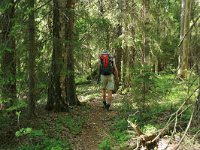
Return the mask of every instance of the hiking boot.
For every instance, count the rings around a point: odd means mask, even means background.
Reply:
[[[111,104],[107,104],[106,106],[106,110],[109,111],[110,105]]]
[[[105,102],[107,101],[103,101],[103,108],[106,108],[107,103]]]

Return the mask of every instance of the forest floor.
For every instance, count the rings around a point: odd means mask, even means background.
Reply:
[[[23,115],[17,117],[15,114],[9,121],[0,119],[2,122],[0,130],[0,149],[29,149],[51,149],[49,150],[58,149],[87,150],[97,150],[101,149],[110,150],[108,149],[117,150],[125,150],[132,149],[132,147],[137,141],[137,136],[128,133],[126,137],[121,132],[126,133],[129,129],[127,121],[127,115],[131,112],[122,112],[120,108],[120,104],[124,99],[124,98],[128,99],[127,95],[113,94],[113,104],[110,111],[105,110],[102,106],[101,97],[101,91],[98,86],[90,85],[82,85],[78,87],[79,99],[83,104],[83,106],[81,106],[70,108],[70,113],[57,113],[49,112],[44,109],[44,105],[39,105],[37,108],[37,117],[31,120],[26,119]],[[170,136],[165,136],[159,141],[157,150],[164,150],[167,145],[169,143],[168,148],[165,150],[172,150],[176,144],[180,141],[180,136],[175,135],[172,140]],[[200,146],[198,142],[192,143],[192,149],[191,148],[191,142],[186,143],[188,144],[183,144],[180,149],[197,150],[200,150]],[[19,137],[16,137],[16,131],[22,130]],[[31,132],[25,130],[31,127]],[[159,116],[161,117],[156,120],[162,120],[163,116]],[[188,135],[187,139],[191,137]],[[112,132],[115,131],[121,131],[119,132]],[[169,140],[171,140],[170,144]]]
[[[99,145],[105,138],[110,136],[110,129],[112,125],[113,125],[116,118],[119,114],[119,111],[113,104],[108,112],[103,106],[103,104],[101,98],[101,91],[99,87],[98,86],[94,87],[93,85],[88,88],[83,87],[85,86],[79,88],[80,92],[79,99],[81,102],[85,102],[87,106],[89,109],[88,113],[86,113],[87,122],[81,133],[74,139],[72,141],[72,146],[74,150],[95,150],[99,149]],[[116,101],[116,99],[120,100],[122,97],[117,94],[113,94],[113,101],[117,102]]]
[[[98,149],[98,144],[100,144],[105,137],[109,136],[110,133],[109,132],[110,128],[114,121],[114,119],[118,114],[117,110],[107,111],[103,108],[102,107],[102,103],[99,101],[101,100],[93,100],[89,102],[88,105],[90,105],[90,111],[87,115],[88,120],[86,124],[86,126],[82,131],[76,138],[77,139],[73,139],[73,149],[76,150],[94,150]]]

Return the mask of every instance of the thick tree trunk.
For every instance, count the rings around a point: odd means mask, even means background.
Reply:
[[[61,13],[65,13],[62,10],[63,1],[61,0],[53,0],[53,44],[52,64],[51,67],[50,78],[48,90],[48,99],[46,107],[47,110],[54,110],[57,112],[65,111],[69,111],[67,102],[65,101],[62,95],[61,80],[61,76],[63,65],[63,55],[62,57],[63,46],[62,42],[65,40],[63,40],[64,24],[61,18]]]
[[[10,7],[6,10],[2,16],[1,21],[2,33],[1,40],[1,44],[3,48],[1,64],[2,76],[2,81],[4,81],[2,85],[2,98],[5,99],[9,100],[10,104],[7,105],[12,105],[16,98],[16,69],[15,46],[15,42],[14,38],[11,34],[11,31],[14,24],[14,13],[15,11],[14,0],[9,0],[8,2],[10,5]]]
[[[181,31],[180,35],[181,41],[183,37],[184,39],[182,44],[181,49],[181,50],[179,58],[179,63],[178,72],[177,74],[178,78],[186,78],[187,76],[187,71],[189,66],[189,62],[188,64],[190,50],[189,49],[190,38],[190,34],[188,34],[184,37],[184,36],[188,31],[190,27],[190,22],[191,6],[191,0],[182,0],[182,6],[181,23]],[[184,16],[183,14],[184,12]]]
[[[67,73],[66,87],[67,89],[67,100],[69,103],[69,105],[76,105],[79,103],[76,94],[75,80],[74,71],[74,10],[75,0],[68,0],[67,3],[67,10],[66,15],[68,19],[66,21],[66,28],[65,32],[66,40],[66,44],[67,62],[67,69],[66,67]]]
[[[28,57],[29,55],[28,64],[28,68],[29,86],[29,99],[28,110],[28,114],[29,118],[32,118],[35,114],[35,53],[36,49],[35,42],[35,23],[34,6],[35,0],[29,0],[29,9],[31,9],[31,11],[29,15],[28,26]]]

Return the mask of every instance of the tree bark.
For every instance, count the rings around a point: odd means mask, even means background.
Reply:
[[[149,20],[147,15],[148,15],[149,4],[149,0],[144,0],[142,1],[143,5],[142,17],[143,23],[143,34],[142,36],[143,40],[142,38],[143,43],[141,44],[143,44],[142,49],[142,56],[141,63],[144,65],[146,62],[146,57],[149,55],[147,55],[149,50],[148,49],[148,39],[147,35],[148,37],[147,32],[148,32],[146,24],[148,24],[148,20]]]
[[[35,21],[34,8],[35,0],[29,0],[29,9],[31,10],[29,15],[28,24],[28,59],[28,68],[29,86],[29,97],[28,110],[28,114],[29,118],[32,118],[35,114],[35,53],[36,49],[35,42]]]
[[[16,99],[16,60],[15,55],[16,57],[15,41],[13,35],[11,34],[12,28],[14,25],[14,19],[15,9],[14,0],[9,0],[8,2],[10,5],[8,9],[3,13],[1,20],[2,35],[1,38],[1,44],[3,48],[1,64],[2,76],[2,81],[4,81],[2,84],[2,98],[8,100],[7,103],[9,100],[9,106],[13,104],[13,103]]]
[[[194,117],[193,122],[198,125],[200,124],[200,74],[199,65],[196,65],[198,77],[199,79],[199,88],[197,92],[198,92],[197,95],[198,93],[196,102],[195,106]]]
[[[63,6],[63,1],[61,0],[53,0],[53,48],[52,61],[51,68],[49,85],[48,90],[48,99],[46,107],[47,110],[53,110],[57,112],[69,111],[68,109],[68,105],[64,98],[63,97],[62,93],[61,82],[63,63],[64,62],[62,54],[63,54],[63,46],[62,42],[64,41],[63,36],[64,28],[64,24],[62,21],[61,17],[63,14],[64,13],[62,7],[66,7],[64,6],[66,5]]]
[[[180,30],[180,39],[181,41],[184,36],[184,24],[185,14],[185,10],[186,0],[182,0],[181,5],[181,15]],[[178,69],[177,76],[180,77],[182,73],[181,67],[182,61],[182,55],[183,49],[183,45],[181,43],[179,50],[178,54],[179,52],[178,60]]]
[[[189,59],[190,49],[189,51],[190,38],[190,34],[187,34],[183,41],[182,46],[180,46],[181,50],[179,58],[178,72],[177,73],[178,78],[186,78],[187,76],[187,72],[189,65],[188,61]],[[190,22],[191,6],[191,0],[182,0],[182,5],[181,22],[181,30],[180,37],[182,41],[183,36],[186,34],[190,27]],[[184,16],[183,14],[184,12]]]
[[[115,62],[118,72],[119,81],[121,78],[121,63],[123,50],[121,46],[121,42],[120,40],[116,46],[115,53]],[[122,27],[119,23],[116,28],[116,34],[115,32],[116,38],[119,38],[120,35],[122,35]],[[119,88],[119,84],[117,80],[115,78],[115,85],[114,92],[116,92]]]
[[[67,69],[66,67],[67,73],[66,85],[67,97],[67,101],[70,103],[68,104],[73,106],[78,104],[79,103],[76,95],[75,79],[74,72],[74,37],[74,12],[75,0],[68,0],[67,3],[67,10],[66,15],[68,19],[66,21],[66,26],[65,35],[66,45],[67,61]]]

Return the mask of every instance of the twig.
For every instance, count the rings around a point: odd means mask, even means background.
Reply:
[[[136,132],[139,136],[144,134],[139,128],[139,127],[131,122],[132,121],[127,120],[130,125]]]
[[[190,93],[192,94],[186,99],[185,100],[180,107],[179,107],[177,111],[172,114],[168,120],[167,124],[166,125],[161,131],[155,138],[152,142],[157,141],[155,140],[159,140],[158,139],[161,135],[169,126],[174,120],[174,118],[171,120],[172,117],[178,113],[178,115],[182,114],[187,108],[186,109],[182,111],[181,110],[182,108],[188,100],[189,99],[191,98],[198,88],[197,88],[192,92],[194,93]],[[181,114],[180,112],[181,111]]]
[[[200,18],[200,14],[194,22],[189,29],[185,34],[178,45],[179,48],[183,42],[183,41],[187,35],[192,29],[199,19]]]
[[[200,131],[200,130],[198,131],[197,131],[191,140],[194,140],[197,135]]]
[[[194,112],[194,108],[193,107],[193,112],[192,113],[189,121],[186,129],[183,136],[182,137],[178,144],[174,149],[175,150],[177,150],[180,146],[180,145],[185,137],[187,132],[188,132],[189,128],[191,124]]]
[[[52,1],[53,0],[49,0],[40,6],[34,9],[34,13],[35,12],[46,5]]]
[[[181,110],[183,111],[178,114],[177,112],[176,119],[175,123],[173,132],[169,141],[167,145],[164,150],[166,150],[168,147],[170,143],[175,132],[174,131],[176,129],[177,123],[177,119],[179,115],[180,115],[190,107],[191,105],[187,107],[183,110]],[[170,121],[173,122],[174,118],[173,120]],[[170,125],[170,124],[169,123],[169,125]]]

